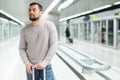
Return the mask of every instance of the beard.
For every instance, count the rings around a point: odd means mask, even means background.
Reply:
[[[33,18],[29,17],[29,18],[31,21],[35,21],[39,19],[39,17],[35,17]]]

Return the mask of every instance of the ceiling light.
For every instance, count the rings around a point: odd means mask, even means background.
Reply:
[[[75,0],[67,0],[59,6],[58,11],[60,11],[65,8],[66,8],[72,4]]]
[[[76,14],[65,18],[63,18],[59,20],[60,22],[63,21],[76,17],[80,16],[82,14]]]
[[[112,4],[116,5],[120,4],[120,1],[116,2]]]
[[[53,0],[53,1],[43,14],[43,16],[47,14],[57,5],[60,0]]]
[[[59,20],[60,22],[63,21],[73,18],[78,17],[82,15],[88,14],[94,12],[92,10],[88,10],[88,11],[83,12],[79,14],[77,14],[64,18],[63,18]]]
[[[0,9],[0,13],[1,13],[6,16],[13,20],[14,20],[22,25],[26,25],[24,23],[14,17],[7,13],[1,10]]]
[[[83,15],[88,14],[94,12],[91,10],[87,10],[89,11],[82,12],[81,15]]]

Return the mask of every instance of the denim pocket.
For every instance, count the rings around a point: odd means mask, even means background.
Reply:
[[[51,65],[49,65],[45,68],[48,70],[52,69]]]
[[[49,80],[54,80],[54,74],[53,76],[52,66],[50,65],[49,64],[46,68],[46,79]]]

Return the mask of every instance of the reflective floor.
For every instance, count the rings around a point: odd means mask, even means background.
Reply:
[[[113,68],[120,71],[120,50],[115,49],[108,47],[107,47],[103,45],[96,44],[92,44],[88,42],[81,41],[75,40],[75,43],[73,44],[67,44],[70,46],[80,51],[81,52],[94,57],[107,63],[108,64],[112,65],[112,69]]]
[[[0,56],[0,66],[1,64],[0,69],[0,80],[25,80],[24,66],[20,58],[18,51],[18,46],[19,40],[18,42],[18,37],[13,38],[15,39],[11,39],[4,42],[0,43],[0,48],[1,46],[0,53],[1,53]]]
[[[18,49],[19,43],[19,37],[15,37],[15,38],[10,39],[0,43],[0,66],[1,64],[0,69],[0,80],[26,80],[25,66],[24,65],[19,55]],[[73,44],[66,43],[65,40],[66,39],[62,39],[64,40],[63,42],[68,45],[80,51],[81,52],[91,56],[93,56],[98,59],[106,62],[106,63],[111,65],[112,66],[112,70],[108,72],[106,71],[102,72],[108,75],[112,80],[113,76],[117,76],[113,78],[117,80],[118,80],[120,75],[120,70],[119,72],[120,67],[120,63],[119,56],[120,58],[119,50],[109,48],[102,45],[98,45],[85,42],[76,40],[75,39]],[[56,80],[80,80],[70,69],[56,54],[52,60],[52,64],[55,77]]]
[[[18,49],[19,43],[19,37],[15,37],[14,39],[11,39],[7,41],[0,43],[0,48],[1,46],[0,53],[1,53],[0,56],[0,80],[26,80],[26,76],[25,67],[19,55]],[[59,57],[55,55],[51,62],[52,64],[55,77],[56,80],[79,80],[79,78],[77,78],[77,77],[65,64],[60,58],[59,60]],[[69,77],[70,76],[72,77]]]

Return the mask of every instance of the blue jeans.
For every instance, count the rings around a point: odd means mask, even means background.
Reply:
[[[51,64],[47,66],[46,65],[45,72],[45,76],[46,74],[45,78],[46,76],[46,80],[54,80],[54,77]],[[35,80],[45,80],[43,79],[44,77],[44,72],[43,71],[45,70],[39,70],[35,69]],[[27,72],[27,80],[32,80],[32,75]]]

